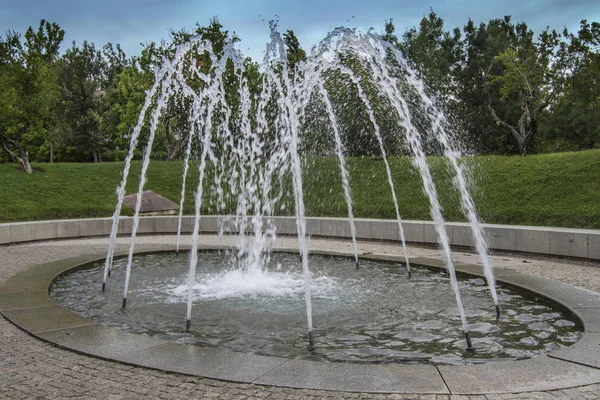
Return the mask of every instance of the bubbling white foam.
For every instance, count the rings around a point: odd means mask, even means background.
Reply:
[[[197,277],[193,289],[194,301],[209,300],[216,300],[236,298],[261,298],[265,297],[278,298],[301,298],[304,294],[304,277],[302,273],[290,271],[285,272],[258,270],[244,271],[240,269],[202,275]],[[340,288],[337,277],[319,276],[314,279],[314,296],[318,298],[336,298]],[[188,287],[186,283],[166,288],[166,292],[169,296],[169,302],[186,302]]]

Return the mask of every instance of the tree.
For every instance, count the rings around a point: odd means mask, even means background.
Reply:
[[[286,46],[286,51],[288,63],[288,68],[291,74],[294,74],[298,63],[306,60],[306,55],[305,51],[301,47],[299,41],[292,30],[288,30],[283,36],[283,39]]]
[[[185,28],[178,31],[170,30],[171,42],[160,44],[159,53],[164,57],[173,58],[175,47],[189,41],[193,37],[199,37],[204,41],[210,44],[211,49],[200,52],[192,50],[188,53],[184,62],[195,65],[204,73],[210,73],[214,67],[211,56],[219,60],[223,57],[226,46],[236,43],[240,40],[235,33],[230,34],[228,30],[224,30],[217,17],[213,17],[207,26],[201,26],[197,23],[195,29],[189,33]],[[161,118],[161,135],[158,139],[164,142],[163,147],[166,152],[166,159],[171,160],[179,156],[188,140],[190,129],[189,115],[191,111],[191,102],[179,93],[170,97]],[[238,129],[235,121],[239,112],[239,71],[235,71],[234,65],[231,60],[227,60],[223,80],[225,99],[231,110],[232,114],[230,129],[235,135]],[[195,90],[203,88],[206,84],[194,74],[189,73],[186,77],[186,83]],[[217,126],[225,116],[218,110],[213,117],[213,126]]]
[[[460,106],[458,98],[459,82],[456,75],[464,59],[463,44],[460,30],[456,27],[452,33],[444,29],[444,21],[431,9],[429,14],[421,19],[418,27],[413,27],[405,31],[400,42],[393,35],[394,28],[391,22],[386,23],[386,33],[384,37],[402,51],[408,65],[416,72],[416,76],[425,83],[423,87],[425,92],[436,104],[440,109],[444,110],[448,120],[452,121],[452,126],[460,130],[464,130],[463,120],[457,117]],[[402,84],[402,89],[412,116],[414,126],[420,132],[425,152],[431,154],[439,152],[439,144],[431,126],[431,116],[421,108],[421,95],[406,78],[409,74],[403,73],[399,80]],[[407,68],[401,65],[400,70]]]
[[[457,81],[457,107],[455,111],[462,124],[462,130],[461,135],[466,145],[472,150],[478,153],[514,153],[516,149],[514,142],[509,132],[497,126],[489,112],[488,105],[490,100],[497,106],[507,110],[514,108],[514,103],[506,100],[500,104],[496,104],[500,96],[490,86],[487,78],[491,65],[495,62],[494,57],[508,48],[510,43],[510,16],[506,19],[498,19],[490,20],[487,24],[482,23],[477,27],[471,19],[463,28],[464,34],[462,46],[462,60],[454,72],[454,76]]]
[[[104,152],[106,159],[123,160],[129,150],[130,136],[138,120],[139,115],[146,98],[146,92],[151,88],[154,81],[154,69],[162,60],[161,54],[162,50],[153,42],[145,45],[139,56],[127,58],[120,48],[109,45],[104,47],[103,52],[107,62],[106,83],[106,88],[102,97],[104,102],[101,128],[105,136],[105,140],[111,145]],[[147,130],[143,130],[142,136],[147,136]]]
[[[484,152],[517,153],[523,156],[533,149],[541,118],[554,98],[562,92],[570,68],[571,62],[565,42],[561,40],[561,35],[548,29],[540,34],[538,40],[534,40],[534,35],[524,22],[513,24],[509,15],[501,19],[494,19],[476,28],[471,20],[464,28],[465,36],[463,43],[464,59],[454,71],[458,86],[457,97],[459,101],[457,111],[460,117],[464,121],[466,133],[477,150]]]
[[[550,105],[550,112],[545,115],[540,127],[542,137],[544,141],[541,146],[544,151],[553,151],[578,150],[589,148],[600,147],[600,126],[598,122],[600,118],[600,23],[596,22],[590,23],[583,19],[577,35],[564,30],[563,37],[568,39],[568,46],[565,52],[569,62],[570,73],[567,77],[563,93],[559,96],[555,96]]]
[[[455,28],[452,34],[444,30],[444,21],[431,10],[428,16],[421,19],[418,30],[415,26],[404,33],[402,42],[397,42],[397,46],[404,54],[408,62],[416,68],[422,78],[437,97],[447,101],[453,99],[456,92],[456,81],[454,77],[454,72],[462,58],[462,51],[461,33],[459,29]],[[394,39],[390,38],[392,44]]]
[[[367,106],[367,102],[380,129],[380,133],[387,155],[399,154],[402,143],[401,131],[396,113],[389,101],[378,88],[378,83],[373,77],[373,65],[370,60],[351,50],[344,50],[338,55],[340,68],[331,67],[322,71],[323,85],[327,93],[327,100],[317,91],[313,91],[307,100],[303,111],[302,126],[302,149],[312,154],[321,155],[331,154],[335,147],[332,125],[325,101],[329,101],[338,127],[346,155],[353,157],[362,156],[381,156],[381,150],[378,139],[374,134],[374,129]]]
[[[105,91],[107,87],[107,77],[108,65],[101,51],[96,49],[94,44],[84,41],[81,47],[73,43],[71,48],[66,51],[61,60],[60,67],[59,82],[61,86],[61,104],[59,108],[65,130],[63,137],[64,144],[75,148],[79,154],[91,154],[95,163],[101,161],[101,154],[107,143],[107,136],[103,128],[103,112]]]
[[[105,150],[105,158],[112,160],[124,159],[129,144],[128,137],[130,130],[135,124],[145,97],[144,91],[151,87],[152,72],[148,70],[148,76],[145,80],[137,79],[136,59],[127,57],[119,45],[108,44],[103,47],[103,54],[106,61],[105,84],[102,112],[102,124],[101,128],[109,145]],[[139,107],[130,105],[139,103]]]
[[[28,146],[34,143],[39,144],[44,141],[52,120],[52,109],[58,99],[59,88],[56,82],[57,77],[54,68],[60,46],[65,32],[56,24],[41,20],[37,32],[30,27],[25,34],[23,43],[20,34],[13,31],[8,31],[5,38],[0,37],[0,89],[2,93],[0,104],[0,144],[11,160],[18,163],[26,174],[32,172],[28,150]]]
[[[197,24],[195,29],[191,32],[184,29],[170,32],[170,40],[159,43],[151,42],[143,45],[142,54],[129,60],[121,56],[105,55],[109,61],[115,58],[122,67],[115,75],[114,84],[109,80],[105,97],[107,104],[104,121],[106,125],[106,129],[113,144],[112,156],[118,159],[123,157],[128,145],[127,139],[131,131],[136,124],[141,109],[146,99],[146,91],[150,89],[155,79],[154,74],[155,69],[161,66],[165,58],[170,59],[174,57],[176,47],[198,36],[210,43],[210,51],[203,52],[192,49],[182,62],[188,66],[193,64],[207,75],[214,68],[210,54],[213,50],[217,60],[222,57],[225,47],[239,39],[225,30],[216,18],[212,18],[208,26],[204,27]],[[174,93],[169,98],[165,108],[160,117],[153,148],[153,157],[170,160],[180,157],[189,138],[191,105],[190,100],[181,93]],[[227,62],[224,80],[225,98],[236,114],[238,105],[239,71],[234,71],[233,63]],[[246,67],[245,72],[251,91],[260,91],[260,76],[257,65],[248,59],[243,63]],[[198,91],[207,84],[192,73],[190,68],[183,68],[184,80],[193,90]],[[149,133],[148,124],[144,124],[140,136],[139,147],[143,147]],[[214,115],[213,126],[218,124],[223,115]],[[153,98],[150,109],[154,109],[157,98]]]
[[[400,45],[397,37],[395,33],[395,26],[391,17],[390,20],[386,20],[385,23],[384,32],[385,32],[382,36],[382,40],[386,41],[393,45],[395,47],[400,49]]]
[[[570,64],[567,54],[566,43],[560,40],[561,36],[555,31],[545,31],[540,34],[538,43],[533,41],[533,32],[527,29],[526,24],[522,23],[515,27],[512,45],[494,58],[494,62],[490,66],[490,72],[488,78],[490,85],[497,83],[502,101],[513,98],[520,104],[520,114],[517,119],[516,113],[499,115],[490,99],[488,103],[488,109],[493,118],[498,125],[510,131],[517,142],[519,154],[525,157],[538,130],[540,114],[547,108],[554,97],[563,90]]]

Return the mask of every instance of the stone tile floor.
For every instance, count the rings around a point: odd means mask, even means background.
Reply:
[[[247,399],[305,399],[320,398],[343,399],[417,399],[438,400],[447,399],[460,400],[527,399],[600,399],[600,384],[586,386],[557,391],[480,395],[421,395],[350,393],[281,388],[247,384],[240,384],[160,372],[92,358],[61,349],[30,336],[0,317],[0,398],[15,399],[59,399],[68,398],[111,399],[183,399],[206,398]],[[67,240],[0,246],[0,283],[9,277],[34,265],[76,255],[100,253],[106,251],[107,243],[105,238]],[[600,292],[600,263],[527,256],[516,254],[500,254],[493,257],[493,262],[496,267],[516,270],[522,273],[542,276]],[[141,251],[174,246],[175,236],[147,236],[138,238],[136,249]],[[401,254],[401,247],[396,244],[360,242],[359,251],[387,254]],[[352,251],[352,245],[350,241],[318,240],[314,239],[309,242],[312,249],[335,249]],[[409,247],[410,257],[435,257],[440,254],[436,249]],[[232,238],[219,239],[215,236],[203,236],[203,245],[233,244]],[[455,259],[473,263],[477,263],[477,255],[465,252],[454,252]],[[297,243],[296,238],[279,238],[277,244],[283,247],[294,247]],[[117,251],[126,251],[129,238],[119,238]]]

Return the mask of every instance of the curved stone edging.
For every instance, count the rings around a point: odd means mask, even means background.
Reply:
[[[600,230],[483,224],[490,249],[600,260]],[[97,236],[109,236],[112,224],[112,218],[97,218],[95,219],[83,219],[10,223],[0,224],[0,244],[16,243],[29,241]],[[399,241],[397,222],[393,220],[365,219],[355,219],[357,238],[361,240],[382,240]],[[315,236],[346,238],[351,238],[348,218],[333,218],[309,217],[307,221],[307,234]],[[402,221],[406,240],[413,243],[436,244],[437,238],[433,221]],[[143,234],[177,234],[178,216],[151,216],[141,218],[138,233]],[[465,223],[447,223],[446,228],[451,245],[470,247],[474,246],[469,225]],[[217,233],[227,216],[202,216],[200,227],[201,233]],[[296,235],[295,217],[273,217],[278,233],[285,235]],[[121,217],[118,234],[131,234],[132,217]],[[193,217],[185,216],[182,222],[182,233],[191,233],[193,226]],[[252,229],[250,222],[248,229]]]
[[[600,382],[600,294],[543,278],[519,274],[511,271],[499,270],[495,274],[499,281],[523,288],[556,301],[574,312],[583,322],[585,329],[584,337],[574,345],[544,356],[510,363],[509,369],[506,362],[461,366],[407,365],[368,365],[292,360],[181,345],[110,328],[78,316],[56,305],[48,296],[49,284],[61,273],[98,259],[103,259],[103,254],[68,259],[38,266],[11,277],[0,286],[0,312],[8,319],[36,337],[78,352],[102,358],[150,368],[231,381],[300,388],[365,392],[399,393],[458,394],[507,393],[561,389]],[[480,266],[460,263],[456,265],[457,271],[479,275]],[[433,267],[441,267],[439,259],[413,258],[412,263]],[[370,254],[362,258],[402,261],[401,257]],[[352,256],[342,252],[326,252],[332,254]]]

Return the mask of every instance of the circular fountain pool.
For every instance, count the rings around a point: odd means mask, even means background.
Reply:
[[[229,350],[293,358],[314,357],[335,361],[370,362],[426,362],[444,364],[463,364],[527,358],[571,344],[580,338],[581,334],[573,318],[544,301],[500,286],[498,291],[504,316],[496,322],[494,308],[485,283],[482,278],[464,278],[459,283],[476,352],[464,352],[466,346],[453,294],[447,278],[441,272],[414,266],[411,280],[407,279],[405,269],[397,264],[364,260],[357,271],[351,258],[311,255],[313,314],[317,349],[309,353],[306,349],[306,315],[302,269],[297,254],[274,253],[266,268],[244,271],[228,252],[201,252],[196,280],[191,332],[185,332],[188,255],[170,253],[135,256],[127,310],[120,308],[126,260],[116,260],[106,293],[100,291],[98,279],[102,274],[102,263],[61,276],[51,287],[51,296],[58,304],[95,321],[129,331],[146,334],[180,343],[220,347]]]

